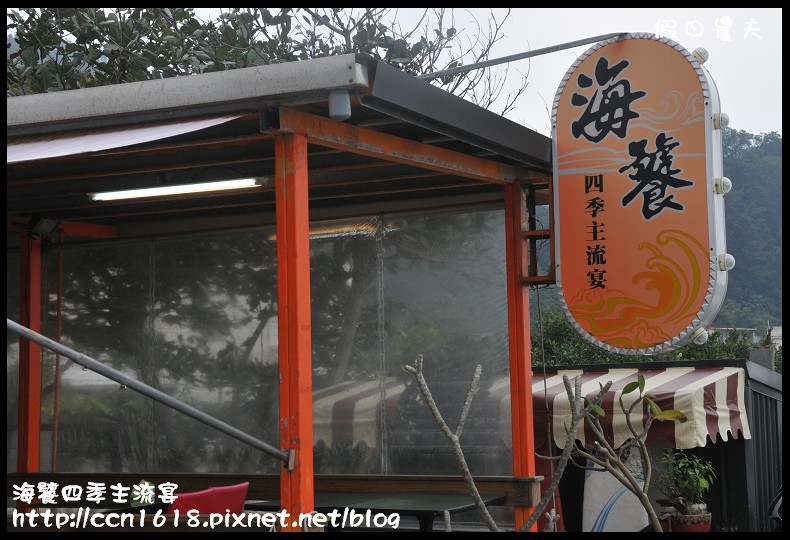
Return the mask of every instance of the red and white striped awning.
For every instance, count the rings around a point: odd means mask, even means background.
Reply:
[[[546,373],[545,381],[542,373],[536,372],[533,376],[533,403],[536,420],[536,440],[540,425],[538,418],[550,417],[553,440],[558,447],[563,447],[565,440],[565,426],[569,425],[571,417],[570,405],[562,378],[566,374],[573,385],[575,376],[581,376],[583,393],[590,399],[594,398],[603,384],[612,381],[612,385],[601,405],[606,414],[599,419],[608,441],[617,447],[632,437],[619,401],[624,386],[638,379],[640,372],[645,380],[644,393],[650,396],[662,410],[678,409],[689,419],[683,423],[675,421],[652,422],[647,441],[663,437],[671,447],[682,449],[705,446],[709,440],[715,444],[718,436],[723,442],[741,435],[747,439],[751,438],[745,406],[744,393],[746,375],[744,369],[736,367],[660,367],[654,368],[620,368],[597,370],[562,370]],[[577,439],[590,446],[596,439],[586,426],[584,431],[578,430]],[[638,390],[623,396],[624,407],[629,407],[638,396]],[[642,414],[649,414],[649,405],[643,401]]]
[[[313,412],[314,442],[324,441],[329,447],[338,446],[352,447],[362,441],[372,448],[376,446],[380,438],[382,414],[386,414],[382,409],[381,404],[386,402],[389,410],[397,406],[397,401],[406,386],[404,378],[389,377],[384,379],[377,379],[361,381],[347,381],[324,389],[313,391]]]
[[[730,438],[751,438],[744,401],[745,373],[742,367],[662,367],[657,363],[655,368],[635,368],[567,369],[547,371],[544,378],[542,370],[534,370],[532,390],[536,448],[540,449],[549,440],[546,432],[550,429],[554,444],[561,449],[565,443],[565,428],[571,420],[570,405],[562,378],[567,375],[573,388],[574,377],[581,376],[583,393],[592,400],[602,385],[612,380],[612,385],[601,405],[605,412],[600,421],[608,441],[617,448],[632,436],[626,424],[626,417],[619,404],[619,398],[625,385],[636,380],[641,372],[645,380],[645,391],[662,410],[679,409],[688,419],[685,423],[669,421],[653,423],[647,441],[663,437],[671,447],[682,449],[704,446],[709,442],[726,441]],[[323,441],[329,446],[341,445],[351,447],[362,441],[372,448],[380,442],[382,425],[389,423],[385,415],[395,418],[399,398],[409,380],[401,376],[366,381],[350,381],[315,391],[313,399],[314,442]],[[480,394],[484,400],[483,413],[504,442],[510,442],[510,385],[508,375],[490,382],[486,391]],[[577,439],[586,445],[592,445],[595,439],[589,428],[577,431]],[[635,391],[624,396],[624,404],[627,408],[639,394]],[[646,401],[641,409],[643,415],[650,413]],[[634,424],[643,419],[631,418]]]

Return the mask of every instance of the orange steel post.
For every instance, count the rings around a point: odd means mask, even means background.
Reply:
[[[522,187],[517,184],[505,186],[506,253],[510,379],[512,428],[513,473],[515,477],[531,477],[536,475],[533,414],[529,306],[529,287],[522,284],[522,277],[525,273],[527,260],[521,236],[522,224],[526,218]],[[515,510],[515,526],[517,531],[526,522],[534,508],[518,507]],[[536,525],[530,530],[537,531]]]
[[[311,332],[309,220],[308,205],[307,138],[302,134],[290,133],[275,135],[276,217],[278,291],[278,356],[280,380],[279,400],[280,447],[285,451],[294,450],[295,456],[293,468],[283,467],[281,471],[280,490],[282,508],[289,512],[288,522],[283,531],[300,531],[302,527],[290,525],[292,521],[298,520],[299,514],[314,511]]]
[[[31,340],[20,337],[19,356],[18,436],[17,472],[38,472],[40,465],[40,439],[41,379],[41,347]],[[41,243],[39,239],[33,239],[26,233],[21,234],[20,263],[21,267],[20,278],[21,299],[20,304],[20,324],[36,332],[40,332],[41,320]]]

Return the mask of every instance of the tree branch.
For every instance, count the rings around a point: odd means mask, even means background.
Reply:
[[[490,514],[478,491],[460,446],[458,437],[451,431],[448,425],[444,420],[432,396],[424,377],[422,369],[423,365],[423,354],[418,354],[415,360],[415,366],[404,365],[403,368],[414,376],[421,394],[442,432],[450,443],[462,474],[478,509],[481,513],[487,526],[492,533],[501,531]]]

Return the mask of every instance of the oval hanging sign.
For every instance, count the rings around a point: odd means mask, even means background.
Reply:
[[[692,340],[700,344],[708,336],[704,328],[712,322],[722,304],[733,259],[725,253],[723,185],[730,185],[722,176],[721,134],[722,124],[717,89],[704,66],[704,49],[691,54],[672,40],[649,34],[626,34],[591,47],[572,65],[558,88],[553,107],[553,179],[556,276],[563,309],[576,328],[591,342],[612,352],[624,354],[652,354],[672,350]]]

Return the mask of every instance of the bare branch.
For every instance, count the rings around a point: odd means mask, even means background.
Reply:
[[[559,462],[550,482],[549,486],[545,491],[533,512],[521,528],[522,532],[530,530],[548,504],[556,489],[563,474],[568,461],[574,451],[575,447],[576,433],[584,411],[581,407],[583,399],[581,392],[582,382],[580,377],[575,377],[575,390],[571,388],[567,375],[563,375],[563,381],[571,406],[571,422],[568,428],[568,436]]]
[[[418,354],[414,366],[403,365],[403,368],[414,376],[421,394],[442,432],[451,444],[457,462],[475,503],[490,531],[499,533],[500,529],[490,514],[477,489],[462,450],[457,436],[452,432],[442,416],[432,396],[422,371],[423,361],[423,354]]]
[[[459,440],[474,397],[479,389],[479,381],[482,370],[482,365],[478,364],[476,367],[465,402],[462,409],[455,433],[455,435]]]

